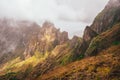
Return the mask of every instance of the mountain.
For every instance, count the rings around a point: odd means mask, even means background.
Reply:
[[[119,54],[120,50],[120,0],[110,0],[103,10],[97,15],[92,24],[92,25],[86,27],[82,38],[75,36],[71,39],[68,38],[68,33],[65,31],[61,32],[60,29],[55,28],[54,24],[48,21],[44,22],[42,26],[41,26],[36,23],[29,21],[19,21],[8,19],[1,19],[0,22],[0,28],[1,26],[0,35],[0,52],[1,50],[0,57],[0,80],[119,80],[120,78],[120,64],[119,62],[120,58]]]
[[[1,61],[1,65],[0,74],[2,75],[4,74],[17,73],[17,75],[21,75],[22,76],[18,78],[22,80],[29,75],[26,73],[29,68],[32,68],[33,71],[30,75],[36,74],[39,75],[46,71],[48,71],[54,68],[55,67],[67,64],[78,59],[76,54],[73,54],[74,50],[74,46],[75,47],[81,43],[82,39],[76,36],[72,37],[74,38],[70,40],[68,37],[68,33],[65,31],[61,32],[60,29],[56,29],[54,25],[50,22],[47,21],[43,23],[42,27],[41,27],[37,24],[33,22],[27,21],[17,21],[9,19],[1,19],[1,28],[3,28],[1,31],[1,45],[3,43],[6,43],[2,45],[1,46],[1,53],[3,50],[3,54],[2,52],[0,57]],[[4,52],[4,51],[8,51],[6,50],[12,47],[13,45],[14,49],[10,49],[8,52]],[[2,41],[6,41],[7,42],[2,42]],[[5,22],[5,24],[2,23]],[[4,40],[2,40],[3,39],[4,37]],[[5,48],[2,47],[4,46]],[[33,76],[32,78],[34,78]],[[10,79],[9,77],[8,79]],[[11,24],[13,25],[10,25]]]
[[[118,0],[110,0],[103,10],[96,16],[92,24],[92,25],[86,27],[85,31],[84,29],[83,39],[82,46],[81,44],[80,50],[81,52],[79,53],[84,54],[89,46],[89,44],[90,44],[92,39],[98,35],[106,31],[107,30],[108,30],[114,26],[116,24],[120,22],[120,1]]]
[[[23,53],[25,49],[25,48],[28,44],[28,42],[31,38],[31,36],[34,36],[38,31],[39,27],[40,26],[35,23],[26,21],[15,21],[11,19],[1,19],[0,22],[0,42],[1,46],[0,47],[0,64],[4,63],[10,60],[16,58],[14,57],[21,56],[19,57],[23,58]]]
[[[120,59],[119,55],[120,49],[120,45],[115,45],[105,50],[100,52],[99,54],[98,52],[99,55],[83,59],[79,61],[73,62],[67,65],[53,69],[54,70],[47,72],[49,73],[44,74],[36,79],[37,80],[61,80],[59,79],[64,80],[102,80],[100,79],[105,80],[119,80],[120,78],[120,73],[119,75],[120,71],[120,66],[119,59]]]

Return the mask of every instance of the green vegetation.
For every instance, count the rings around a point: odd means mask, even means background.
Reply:
[[[4,75],[6,77],[2,79],[0,79],[1,80],[20,80],[16,78],[16,73],[12,72],[10,73],[8,73]]]
[[[72,61],[72,58],[70,54],[67,55],[66,55],[61,59],[60,60],[60,64],[63,65],[64,65]]]
[[[32,65],[29,65],[27,69],[26,69],[24,73],[24,77],[28,77],[26,76],[32,71],[33,67]]]
[[[84,58],[84,54],[80,54],[77,59],[78,60],[79,60]]]
[[[90,56],[91,56],[95,55],[102,50],[107,48],[112,45],[119,45],[120,43],[120,41],[116,41],[117,39],[117,35],[118,37],[120,30],[119,32],[120,28],[120,24],[117,24],[115,25],[110,29],[104,32],[92,39],[92,40],[90,44],[85,53],[85,55]]]
[[[44,54],[40,53],[37,49],[35,52],[35,57],[38,58],[43,58],[44,56]]]
[[[70,80],[105,80],[103,79],[108,80],[115,80],[120,78],[118,73],[116,76],[116,72],[120,72],[118,71],[120,67],[119,59],[119,55],[118,57],[120,51],[119,46],[120,48],[120,45],[116,45],[118,46],[112,46],[105,50],[100,52],[99,55],[94,56],[90,57],[77,61],[71,63],[64,66],[61,66],[52,70],[53,71],[49,71],[49,72],[44,74],[44,75],[41,76],[43,77],[38,77],[38,79],[37,80],[54,80],[58,79],[57,80],[61,79]],[[116,52],[116,54],[111,54],[115,52]],[[103,54],[104,53],[106,54]]]
[[[115,45],[119,45],[120,43],[120,41],[115,41],[111,44]]]

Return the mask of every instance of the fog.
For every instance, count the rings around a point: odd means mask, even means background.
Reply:
[[[5,18],[3,17],[10,18],[21,20],[31,20],[36,22],[40,24],[41,24],[46,20],[48,20],[52,22],[57,26],[55,27],[61,28],[59,29],[67,31],[69,32],[69,36],[72,37],[73,35],[77,35],[82,36],[83,31],[86,25],[90,25],[92,22],[95,16],[104,8],[108,1],[109,0],[0,0],[0,18]]]

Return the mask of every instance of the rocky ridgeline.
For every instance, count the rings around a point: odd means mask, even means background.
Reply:
[[[1,52],[0,55],[0,63],[6,62],[19,56],[20,56],[22,60],[23,59],[30,57],[35,54],[34,53],[34,52],[36,49],[39,50],[40,53],[45,53],[46,51],[50,51],[54,48],[55,48],[56,45],[62,44],[68,41],[68,33],[64,31],[65,32],[60,32],[60,30],[55,28],[53,24],[49,22],[45,22],[41,28],[38,24],[37,24],[33,22],[27,21],[18,21],[10,19],[1,19],[0,22],[0,52]]]
[[[83,41],[79,49],[81,54],[85,54],[86,49],[88,48],[90,43],[93,38],[102,33],[113,27],[113,25],[114,25],[120,22],[120,0],[110,0],[106,6],[102,11],[102,12],[99,13],[94,20],[92,25],[91,26],[87,26],[84,31],[83,40]]]
[[[69,40],[68,37],[68,33],[64,31],[65,32],[60,32],[60,30],[55,28],[53,24],[49,22],[45,22],[40,30],[39,31],[37,36],[36,34],[36,38],[34,35],[34,38],[30,40],[30,41],[24,53],[26,55],[24,56],[29,56],[29,57],[35,54],[34,53],[37,49],[40,54],[44,54],[44,53],[52,51],[56,46],[64,43],[68,41]]]

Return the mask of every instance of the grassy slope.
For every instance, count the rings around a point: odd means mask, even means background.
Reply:
[[[120,59],[119,55],[120,51],[120,44],[118,45],[111,46],[110,48],[109,48],[101,52],[100,52],[98,56],[94,56],[92,57],[86,58],[82,60],[74,62],[62,67],[59,67],[55,69],[52,71],[48,72],[48,73],[43,75],[42,77],[38,77],[37,80],[62,80],[60,79],[65,80],[88,80],[92,79],[97,80],[112,79],[116,80],[120,79],[120,71],[117,71],[120,69],[120,65],[119,61]]]
[[[111,74],[112,73],[113,73],[120,69],[120,65],[119,61],[120,57],[118,56],[120,51],[120,44],[119,40],[120,36],[120,24],[116,24],[118,25],[114,25],[114,27],[112,29],[108,30],[105,32],[99,35],[93,39],[87,51],[87,54],[96,54],[96,56],[88,58],[86,58],[82,60],[71,63],[63,67],[59,67],[49,72],[44,74],[37,79],[40,80],[50,80],[57,79],[55,80],[61,79],[65,80],[72,79],[72,80],[74,79],[78,79],[82,80],[83,78],[83,80],[94,79],[98,80],[102,78],[103,79],[110,78],[108,77],[112,78],[112,76],[110,75],[114,75],[113,76],[114,79],[120,76],[120,75],[116,73],[117,74]],[[100,50],[96,52],[96,49],[100,49]],[[119,70],[118,72],[120,73]],[[98,54],[100,55],[97,55]]]
[[[3,75],[8,73],[11,73],[14,72],[14,73],[17,73],[17,72],[25,72],[27,68],[29,68],[31,66],[31,67],[35,67],[37,64],[43,61],[47,58],[48,55],[47,55],[47,52],[46,55],[43,56],[43,55],[40,55],[40,53],[38,53],[36,50],[35,55],[25,60],[21,60],[20,57],[14,59],[8,62],[3,65],[3,68],[0,69],[1,72],[0,72],[0,75]],[[42,56],[42,57],[41,57]],[[41,58],[40,57],[41,57]]]
[[[66,44],[59,45],[55,47],[51,53],[50,52],[44,53],[47,55],[40,55],[39,51],[36,50],[35,53],[35,55],[25,60],[21,60],[19,57],[10,61],[3,65],[5,66],[1,69],[0,70],[1,72],[0,73],[1,77],[0,75],[0,80],[5,80],[2,78],[9,79],[16,77],[14,78],[16,79],[26,79],[26,77],[28,78],[32,78],[30,77],[35,78],[31,76],[36,75],[40,75],[45,72],[50,70],[55,67],[60,66],[62,66],[71,62],[72,62],[74,57],[72,51],[74,51],[70,48],[70,44],[68,43],[64,43]],[[80,44],[81,41],[77,41],[79,42],[77,43],[75,44],[78,45],[78,43]],[[28,73],[29,71],[29,75]],[[13,74],[14,72],[14,76]],[[36,68],[37,67],[39,68]]]

